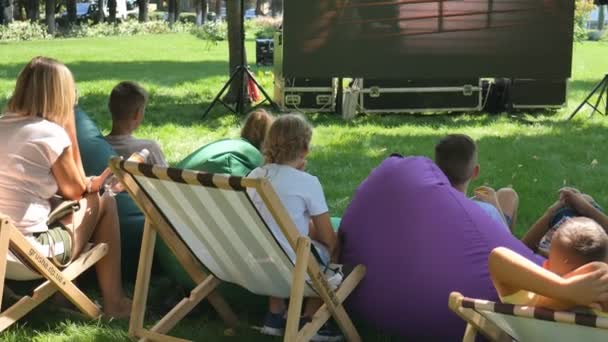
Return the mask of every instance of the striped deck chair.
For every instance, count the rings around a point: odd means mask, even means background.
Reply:
[[[359,341],[360,337],[342,305],[344,301],[364,276],[365,268],[361,265],[356,266],[335,292],[328,283],[316,258],[312,256],[310,239],[300,234],[267,179],[242,178],[135,163],[114,158],[110,162],[110,167],[145,214],[146,220],[137,276],[129,333],[135,337],[168,340],[166,334],[188,312],[204,298],[209,300],[230,327],[235,324],[235,316],[220,296],[212,291],[222,282],[235,283],[256,294],[290,298],[284,341],[308,341],[332,315],[348,340]],[[181,302],[149,330],[142,328],[155,240],[157,231],[197,285],[189,297]],[[292,251],[283,250],[247,195],[246,188],[254,188],[263,200],[290,244]],[[304,296],[320,297],[325,303],[314,316],[312,322],[297,331]],[[295,264],[287,255],[294,252],[296,256]]]
[[[107,244],[98,244],[84,252],[68,266],[62,270],[54,266],[51,261],[38,251],[11,222],[10,218],[0,214],[0,271],[0,304],[4,296],[6,279],[17,280],[47,279],[41,285],[34,289],[31,296],[23,296],[8,308],[0,312],[0,333],[6,329],[55,293],[59,291],[80,310],[92,319],[101,315],[100,309],[80,290],[71,281],[96,263],[107,254],[108,248]]]
[[[592,314],[582,313],[553,311],[545,308],[498,303],[485,300],[467,298],[456,292],[451,292],[449,299],[449,308],[468,323],[465,332],[463,341],[474,342],[478,331],[491,341],[551,341],[555,342],[562,341],[583,341],[587,342],[602,341],[608,341],[608,318],[596,316]]]

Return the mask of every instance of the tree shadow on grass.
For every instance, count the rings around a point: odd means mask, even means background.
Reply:
[[[586,93],[590,92],[593,88],[595,86],[601,81],[604,75],[598,75],[597,79],[573,80],[571,80],[568,84],[568,88],[569,92],[581,92]]]
[[[72,72],[77,83],[110,80],[132,80],[143,83],[143,82],[160,86],[173,86],[190,82],[196,82],[210,77],[225,76],[227,79],[229,75],[228,62],[220,61],[199,61],[195,62],[189,61],[173,61],[111,62],[92,61],[88,62],[69,63],[67,66]],[[25,64],[2,64],[3,72],[0,77],[10,80],[15,80]]]
[[[226,129],[228,120],[228,126],[238,126],[244,117],[229,112],[225,107],[218,103],[213,108],[205,118],[203,114],[210,104],[215,95],[208,92],[199,92],[193,91],[183,96],[174,96],[151,93],[149,99],[146,109],[144,121],[142,125],[145,127],[161,127],[169,124],[171,125],[187,127],[194,125],[203,125],[212,129]],[[108,131],[111,127],[111,116],[107,108],[108,96],[104,94],[95,93],[81,96],[79,103],[79,107],[93,118],[100,129]]]

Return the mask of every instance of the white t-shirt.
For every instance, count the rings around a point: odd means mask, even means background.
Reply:
[[[72,144],[64,128],[52,122],[36,117],[7,114],[0,118],[0,135],[2,142],[0,146],[0,212],[10,217],[18,229],[27,236],[37,232],[43,232],[48,230],[46,223],[50,209],[49,199],[58,192],[58,186],[51,171],[51,167],[64,150]]]
[[[328,209],[322,187],[317,177],[316,177],[287,165],[269,164],[254,169],[248,176],[254,178],[264,178],[268,179],[301,234],[307,236],[309,233],[309,224],[311,217],[327,213]],[[295,253],[284,236],[260,197],[254,189],[247,189],[248,193],[252,201],[259,211],[261,215],[267,223],[275,236],[284,249],[289,252],[291,259],[295,261]]]

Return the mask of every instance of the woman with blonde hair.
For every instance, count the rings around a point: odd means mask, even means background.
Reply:
[[[91,240],[95,243],[105,243],[109,246],[108,254],[96,264],[97,277],[104,300],[104,314],[122,319],[130,314],[131,301],[126,297],[122,289],[120,232],[115,200],[109,196],[100,196],[98,192],[109,171],[98,177],[85,177],[76,137],[74,109],[77,98],[73,76],[66,66],[55,60],[43,57],[34,57],[19,74],[14,92],[7,105],[5,114],[0,118],[0,135],[4,143],[0,146],[0,160],[4,161],[0,169],[0,212],[10,217],[18,229],[43,253],[57,264],[67,264],[81,253],[86,244]],[[62,220],[59,224],[50,227],[46,224],[51,208],[51,198],[57,194],[66,199],[79,201],[80,209]]]

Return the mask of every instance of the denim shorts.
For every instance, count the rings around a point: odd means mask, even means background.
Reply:
[[[331,260],[331,257],[327,248],[326,246],[321,243],[317,241],[313,240],[311,240],[311,242],[313,246],[316,250],[320,259],[321,260],[319,260],[322,265],[329,265]]]

